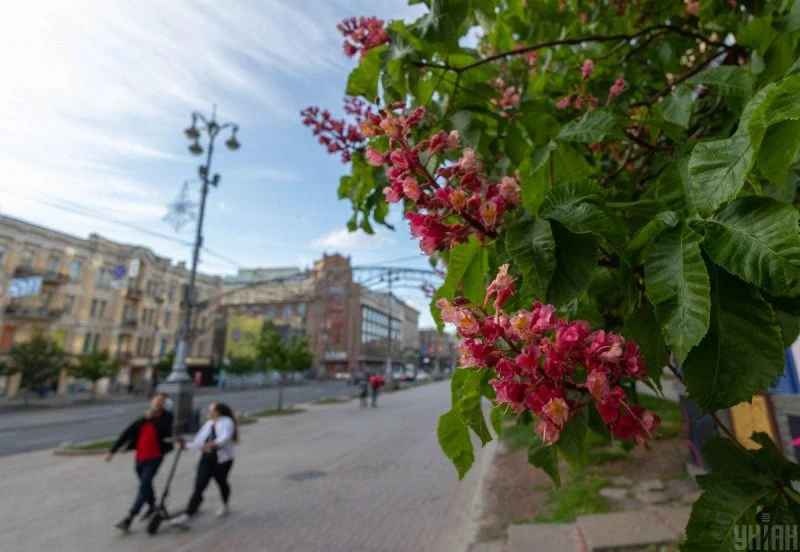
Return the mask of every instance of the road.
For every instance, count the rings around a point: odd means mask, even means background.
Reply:
[[[55,550],[89,552],[97,551],[200,552],[222,550],[284,552],[461,552],[472,529],[472,506],[486,457],[478,448],[476,467],[459,483],[454,469],[438,448],[435,432],[437,416],[449,407],[449,392],[446,381],[382,396],[377,409],[360,409],[356,401],[340,404],[311,406],[306,413],[266,419],[242,428],[242,439],[232,472],[231,516],[219,521],[213,514],[219,504],[217,488],[209,487],[202,511],[188,532],[169,528],[150,538],[138,522],[130,535],[120,535],[111,526],[127,509],[135,486],[129,457],[118,458],[108,465],[96,457],[60,458],[43,451],[0,458],[0,550],[29,551]],[[169,503],[177,508],[186,503],[197,457],[191,454],[180,460]],[[160,491],[166,469],[161,471],[155,485]]]
[[[56,447],[65,442],[79,442],[115,436],[137,416],[141,415],[147,405],[143,398],[140,402],[116,402],[56,408],[23,409],[5,413],[0,418],[0,456]],[[277,403],[277,390],[272,388],[197,395],[195,405],[203,409],[213,400],[222,400],[229,403],[235,410],[252,412],[266,408],[274,407]],[[284,400],[286,404],[310,401],[324,397],[355,393],[354,388],[340,381],[310,382],[300,386],[292,386],[284,388]]]

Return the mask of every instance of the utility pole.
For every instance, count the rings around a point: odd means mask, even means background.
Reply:
[[[205,164],[198,167],[198,173],[202,183],[199,215],[197,223],[189,281],[184,299],[185,305],[184,317],[181,324],[172,369],[165,383],[159,386],[159,390],[171,395],[174,406],[175,434],[185,431],[192,416],[193,408],[193,382],[188,373],[186,362],[190,352],[193,335],[192,316],[196,301],[195,285],[200,251],[203,244],[203,228],[207,195],[211,186],[218,187],[220,179],[220,174],[211,175],[211,168],[215,139],[222,130],[231,129],[231,135],[225,144],[232,151],[239,149],[240,145],[236,137],[238,125],[230,122],[222,124],[216,122],[216,105],[209,120],[198,112],[192,112],[192,125],[184,131],[185,136],[194,142],[188,148],[193,155],[202,155],[204,150],[200,143],[201,136],[205,135],[207,139]]]

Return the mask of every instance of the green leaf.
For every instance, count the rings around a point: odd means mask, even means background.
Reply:
[[[383,45],[372,49],[361,59],[357,67],[351,71],[347,81],[346,94],[352,96],[362,96],[370,101],[374,101],[377,97],[377,88],[383,56],[388,51],[388,46]]]
[[[432,299],[430,308],[432,316],[441,332],[442,324],[439,310],[436,305],[436,301],[441,298],[453,299],[458,291],[465,276],[481,246],[475,238],[469,241],[458,245],[450,250],[447,262],[447,274],[444,282],[439,288]]]
[[[564,305],[584,292],[590,282],[593,271],[597,268],[598,247],[596,238],[590,235],[583,235],[573,234],[557,223],[551,225],[556,245],[556,269],[551,280],[548,290],[548,301],[558,306]]]
[[[613,245],[618,246],[624,241],[624,229],[620,223],[593,202],[599,200],[599,190],[585,182],[560,184],[552,188],[546,195],[540,209],[540,216],[560,223],[575,234],[582,234],[591,233]]]
[[[505,142],[506,153],[514,165],[519,165],[526,157],[529,154],[531,146],[521,126],[517,124],[509,124],[508,131]]]
[[[638,309],[630,316],[626,318],[623,332],[626,338],[633,340],[638,344],[647,364],[648,375],[660,389],[661,374],[667,362],[667,349],[652,306],[644,299]]]
[[[664,231],[677,225],[679,221],[678,215],[673,211],[662,211],[640,228],[629,242],[626,248],[627,253],[635,253],[646,246]]]
[[[757,524],[756,514],[758,510],[776,492],[774,488],[760,486],[714,476],[699,476],[697,480],[704,492],[694,505],[686,530],[686,539],[680,549],[687,552],[725,552],[748,549],[746,543],[741,540],[742,529]]]
[[[780,183],[785,180],[791,167],[800,155],[800,121],[790,120],[776,124],[767,131],[760,149],[757,164],[759,171],[774,183]]]
[[[773,502],[778,493],[774,481],[769,476],[769,472],[781,472],[784,463],[788,463],[775,449],[774,445],[764,442],[760,451],[746,451],[728,439],[714,438],[706,443],[703,450],[704,456],[711,468],[711,474],[697,477],[697,481],[704,492],[698,501],[694,504],[687,529],[687,538],[681,550],[692,551],[717,551],[726,552],[739,549],[744,550],[748,549],[747,543],[742,540],[742,528],[757,523],[756,513]],[[769,465],[761,466],[766,459]],[[761,441],[759,434],[754,437]]]
[[[736,132],[732,137],[697,144],[691,154],[689,165],[689,190],[695,205],[701,212],[709,213],[724,203],[734,198],[740,191],[759,151],[764,135],[769,127],[787,120],[800,119],[800,102],[796,101],[800,93],[800,75],[792,75],[777,83],[771,83],[760,90],[746,105]]]
[[[558,460],[558,449],[554,446],[550,445],[546,445],[541,442],[536,442],[531,444],[528,450],[528,462],[532,465],[541,469],[551,478],[556,487],[560,487],[561,481]]]
[[[776,319],[781,329],[784,347],[788,348],[797,340],[800,335],[800,309],[798,309],[800,301],[796,300],[787,300],[780,298],[771,298],[769,301],[776,315]]]
[[[558,135],[558,139],[569,142],[594,143],[599,142],[614,133],[616,122],[614,116],[608,111],[604,109],[593,110],[587,112],[580,119],[574,120],[563,126]]]
[[[486,291],[486,278],[489,272],[488,259],[488,250],[479,246],[473,257],[464,275],[462,282],[462,295],[474,304],[482,304]]]
[[[694,103],[692,89],[686,86],[679,86],[673,93],[666,97],[662,103],[658,105],[662,118],[666,121],[685,129],[688,128],[691,119]]]
[[[723,65],[704,70],[691,78],[686,82],[690,85],[705,85],[711,87],[724,97],[731,97],[746,100],[752,95],[753,85],[753,81],[751,73],[746,68],[729,65]]]
[[[580,469],[586,465],[587,457],[586,439],[588,426],[588,418],[586,409],[582,409],[571,418],[564,427],[558,440],[555,445],[567,461],[573,468]]]
[[[647,295],[653,304],[667,344],[680,363],[694,346],[698,344],[708,330],[710,311],[710,287],[708,274],[700,249],[701,236],[686,226],[681,226],[665,232],[647,249],[645,261],[645,283]]]
[[[504,424],[508,407],[505,405],[498,404],[493,406],[490,412],[490,421],[495,433],[498,438],[503,434]]]
[[[461,368],[458,370],[467,375],[463,381],[459,400],[455,403],[455,407],[464,423],[475,432],[480,439],[483,445],[484,445],[493,439],[486,425],[481,406],[481,390],[482,380],[484,376],[488,372],[476,369]]]
[[[754,394],[769,387],[784,372],[784,353],[781,333],[772,308],[754,288],[716,267],[711,268],[713,305],[708,333],[699,345],[689,354],[684,365],[685,378],[690,397],[700,406],[708,411],[730,407],[743,401],[748,401]]]
[[[702,142],[696,145],[691,154],[689,165],[689,190],[694,204],[701,212],[711,212],[721,204],[736,196],[744,184],[745,178],[753,165],[754,153],[751,139],[744,133],[738,132],[734,136],[725,139]]]
[[[474,462],[474,453],[467,425],[463,422],[459,413],[455,410],[451,410],[439,417],[437,429],[438,441],[443,452],[453,463],[458,473],[459,479],[463,478]]]
[[[715,262],[744,280],[774,295],[797,295],[800,291],[800,234],[798,230],[798,211],[792,206],[767,198],[749,196],[732,202],[712,218],[696,223],[705,230],[706,236],[702,247]]]
[[[513,267],[515,271],[522,275],[520,293],[525,297],[542,299],[546,297],[548,287],[556,266],[555,243],[550,223],[544,219],[536,218],[531,220],[522,220],[509,227],[506,232],[505,239],[506,250],[513,260]]]

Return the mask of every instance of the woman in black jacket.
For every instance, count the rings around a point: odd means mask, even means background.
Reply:
[[[135,450],[135,469],[139,482],[138,493],[128,515],[115,525],[118,529],[127,532],[134,517],[136,517],[143,506],[147,503],[148,509],[142,518],[147,519],[154,512],[156,500],[152,482],[165,455],[172,450],[173,446],[168,440],[173,434],[173,415],[164,408],[167,397],[164,393],[157,393],[151,400],[150,407],[144,416],[136,420],[123,431],[104,458],[108,463],[116,452],[123,447],[127,450]]]

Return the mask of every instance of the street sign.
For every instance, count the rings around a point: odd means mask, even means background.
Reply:
[[[8,295],[11,298],[18,298],[37,295],[41,292],[42,282],[43,280],[41,276],[31,276],[33,277],[14,278],[9,282]]]

